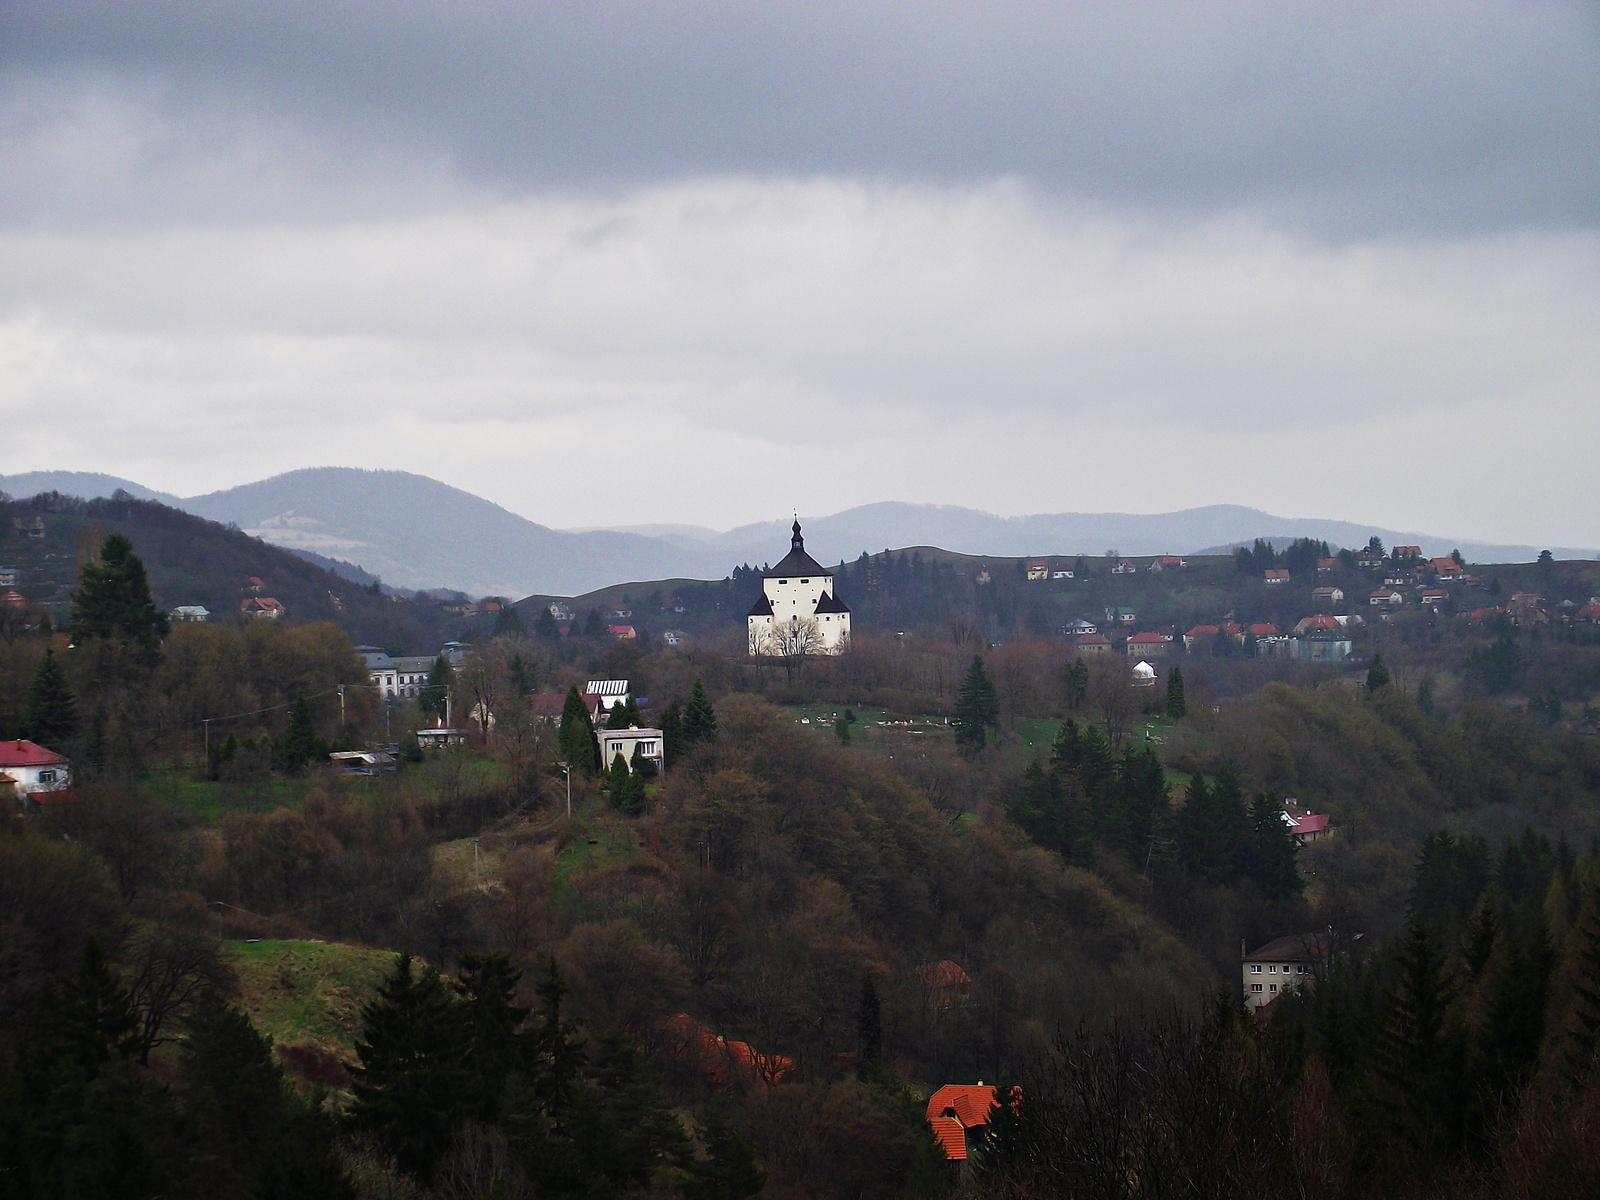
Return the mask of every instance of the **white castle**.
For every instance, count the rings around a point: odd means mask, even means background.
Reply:
[[[763,574],[763,593],[748,614],[749,655],[794,658],[810,655],[839,654],[848,647],[850,635],[850,610],[835,596],[833,575],[805,552],[798,518],[792,528],[791,552],[780,562]]]

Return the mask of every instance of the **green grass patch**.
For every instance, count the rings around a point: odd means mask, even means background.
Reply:
[[[256,942],[229,941],[224,948],[237,974],[240,987],[239,1002],[259,1030],[288,1045],[308,1044],[343,1061],[353,1061],[354,1047],[361,1030],[360,1008],[372,997],[379,982],[393,966],[394,953],[335,943],[293,940],[264,940]]]
[[[630,837],[603,824],[590,823],[585,835],[566,847],[557,857],[555,865],[555,888],[559,893],[573,878],[630,864],[639,857],[638,847]]]

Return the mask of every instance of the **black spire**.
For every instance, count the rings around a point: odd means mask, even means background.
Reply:
[[[801,526],[796,515],[794,523],[792,527],[792,535],[791,550],[795,552],[804,551],[803,540],[801,530]]]

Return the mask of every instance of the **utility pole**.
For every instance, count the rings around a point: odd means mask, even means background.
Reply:
[[[211,722],[210,718],[203,719],[205,752],[209,770],[209,726]]]
[[[345,685],[340,683],[337,688],[340,702],[341,719],[340,721],[341,727],[341,732],[343,732],[346,724]]]
[[[556,764],[562,768],[566,777],[567,794],[566,809],[566,815],[569,820],[572,814],[571,801],[571,766],[569,762],[562,761]]]
[[[475,836],[472,840],[474,853],[474,871],[475,887],[481,886],[479,859],[479,838]]]

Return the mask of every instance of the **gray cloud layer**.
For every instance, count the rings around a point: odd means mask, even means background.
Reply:
[[[101,469],[186,495],[320,462],[434,474],[553,525],[678,520],[730,526],[797,506],[815,513],[880,499],[959,503],[996,511],[1158,510],[1223,501],[1512,541],[1594,544],[1600,409],[1600,29],[1594,5],[1457,3],[1388,8],[1316,5],[465,5],[229,3],[141,6],[0,4],[0,409],[12,431],[0,467]],[[595,487],[598,465],[629,486]]]

